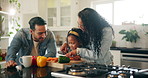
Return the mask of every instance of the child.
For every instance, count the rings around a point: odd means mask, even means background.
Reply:
[[[78,48],[79,46],[79,48],[82,47],[83,47],[83,41],[82,43],[83,39],[83,36],[82,38],[83,34],[83,31],[81,29],[77,28],[73,28],[68,32],[67,37],[67,42],[69,47],[69,51],[68,52],[72,50],[74,50]]]
[[[81,29],[77,28],[73,28],[68,32],[66,40],[68,45],[68,50],[65,54],[69,52],[78,48],[83,47],[83,42],[84,44],[83,40],[84,42],[83,37],[83,31]],[[72,56],[74,57],[70,57],[70,59],[79,60],[80,60],[80,56]]]
[[[78,48],[83,47],[83,36],[82,38],[83,34],[83,31],[81,29],[77,28],[73,28],[68,32],[67,37],[67,42],[69,47],[69,51],[67,52],[69,52]],[[69,58],[72,60],[80,60],[81,57],[79,56],[74,56]]]

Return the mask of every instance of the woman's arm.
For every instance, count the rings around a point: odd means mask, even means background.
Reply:
[[[97,54],[91,50],[89,50],[85,48],[78,48],[78,51],[81,57],[84,58],[91,60],[93,60],[97,62],[98,60],[101,64],[104,63],[110,59],[110,57],[112,57],[111,53],[109,52],[111,44],[112,44],[112,29],[109,27],[107,27],[103,29],[103,38],[102,38],[100,50],[99,54]]]
[[[109,52],[112,41],[112,29],[109,27],[107,27],[103,29],[103,37],[101,43],[100,51],[99,54],[97,54],[92,50],[91,50],[84,48],[77,48],[77,50],[75,51],[71,51],[74,53],[68,54],[67,55],[67,56],[75,54],[82,56],[80,57],[83,58],[89,61],[99,62],[101,64],[105,64],[110,58],[111,57],[112,57],[111,53]]]

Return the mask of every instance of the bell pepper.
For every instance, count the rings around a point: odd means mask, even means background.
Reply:
[[[32,66],[37,66],[37,56],[32,56]]]
[[[0,55],[0,61],[2,61],[2,57]]]
[[[58,63],[69,63],[70,62],[70,58],[69,58],[65,56],[59,56],[58,61]]]
[[[38,56],[37,59],[37,65],[38,67],[42,67],[46,66],[47,57],[42,56]]]

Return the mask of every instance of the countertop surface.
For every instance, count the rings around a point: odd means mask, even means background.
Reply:
[[[58,73],[58,74],[60,77],[55,76],[56,72],[62,71],[62,69],[49,67],[48,66],[46,67],[41,67],[43,68],[37,67],[35,67],[23,68],[21,71],[16,69],[15,67],[11,68],[8,68],[0,69],[0,78],[69,78],[69,77],[72,78],[84,78],[82,77],[77,77],[79,76],[72,77],[72,74],[71,76],[69,75],[66,77],[64,76],[67,74]],[[93,77],[94,78],[99,78],[97,77],[101,78],[105,78],[104,77],[102,74],[101,76]],[[52,75],[53,72],[54,75]],[[89,78],[88,76],[87,78]],[[62,77],[63,76],[65,77]]]
[[[148,48],[132,48],[120,47],[111,47],[110,50],[120,50],[122,54],[123,53],[133,53],[144,54],[148,54]]]
[[[41,67],[35,67],[23,68],[21,71],[16,69],[15,67],[11,68],[0,69],[0,78],[41,78],[39,77],[48,78],[56,78],[51,76],[51,72],[56,71],[61,71],[62,69],[47,67],[39,68]]]
[[[106,74],[107,73],[102,74],[100,73],[102,72],[98,73],[98,75],[94,77],[93,75],[93,77],[89,77],[85,76],[86,77],[80,76],[75,76],[69,75],[62,73],[59,72],[63,70],[61,69],[48,67],[44,67],[40,68],[41,67],[36,67],[22,68],[22,70],[17,70],[17,69],[13,67],[14,68],[9,68],[5,69],[7,68],[3,69],[0,69],[0,78],[108,78]],[[147,77],[147,73],[145,76],[145,74],[143,75],[139,73],[137,75],[136,73],[134,77],[137,78],[145,78]],[[128,77],[131,78],[133,78],[133,76]]]

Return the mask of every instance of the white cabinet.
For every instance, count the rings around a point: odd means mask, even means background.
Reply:
[[[9,18],[9,14],[6,12],[0,11],[0,35],[5,36],[8,34],[9,28],[9,20],[8,22]]]
[[[120,50],[110,50],[112,55],[113,55],[113,59],[114,65],[121,65],[121,54]]]
[[[77,0],[48,0],[47,5],[47,17],[48,27],[52,30],[59,31],[59,29],[64,30],[68,30],[73,27],[76,26],[77,26],[77,8],[78,10],[77,5]]]
[[[9,41],[10,38],[7,36],[9,31],[10,31],[12,23],[11,16],[10,17],[9,13],[1,11],[0,12],[0,38],[1,36],[0,41],[0,48],[3,49],[7,49],[7,48],[9,44],[10,39]]]
[[[40,16],[47,21],[48,28],[53,31],[61,31],[65,30],[67,31],[71,29],[71,28],[75,26],[76,28],[77,24],[77,20],[78,8],[78,0],[30,0],[32,1],[28,0],[25,0],[21,1],[21,12],[23,15],[22,14],[23,27],[29,27],[28,22],[30,18],[36,16]]]

